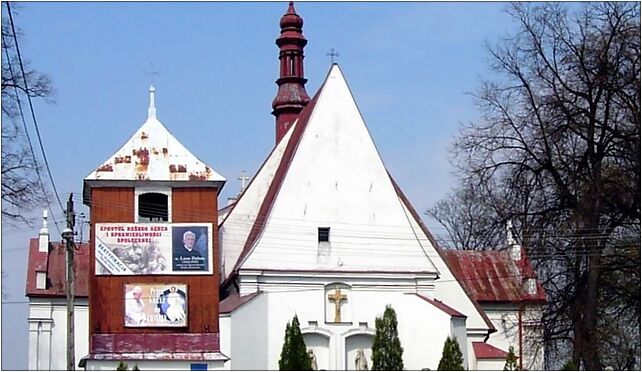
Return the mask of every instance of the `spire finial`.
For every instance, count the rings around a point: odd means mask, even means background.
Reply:
[[[156,118],[155,96],[155,89],[153,85],[150,85],[149,92],[150,98],[150,102],[148,110],[148,118]]]
[[[48,212],[45,208],[43,211],[43,228],[47,228],[48,221],[47,220],[48,216]]]

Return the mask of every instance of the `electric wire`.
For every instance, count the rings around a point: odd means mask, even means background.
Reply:
[[[22,60],[14,23],[10,3],[7,1],[7,10],[9,18],[19,64],[25,86],[25,92],[28,100],[32,118],[43,157],[44,162],[55,196],[61,209],[64,213],[65,209],[60,199],[48,162],[42,141],[31,97],[28,85],[27,78]],[[57,222],[54,219],[54,223],[59,232],[60,232]]]

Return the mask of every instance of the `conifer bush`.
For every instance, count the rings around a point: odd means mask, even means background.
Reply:
[[[447,337],[444,346],[441,359],[438,366],[438,370],[464,370],[463,363],[463,357],[458,343],[455,337]]]
[[[306,346],[300,329],[298,318],[295,313],[291,323],[287,322],[281,356],[279,360],[279,370],[305,370],[307,371],[312,370],[310,355],[309,357]]]
[[[397,327],[397,320],[396,313],[392,307],[387,305],[382,318],[378,317],[375,319],[376,332],[372,348],[372,370],[391,370],[398,371],[403,370],[404,366],[403,361],[403,349],[400,344]]]
[[[506,361],[505,365],[503,369],[505,371],[515,371],[519,369],[517,363],[517,358],[515,354],[513,346],[510,346],[509,349],[508,353],[506,356]]]

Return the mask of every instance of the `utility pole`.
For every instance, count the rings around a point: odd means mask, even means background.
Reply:
[[[73,202],[73,193],[70,193],[67,203],[66,217],[67,221],[67,226],[62,233],[62,237],[66,244],[66,269],[67,299],[67,370],[75,370],[75,349],[74,340],[75,336],[74,329],[74,251],[75,247],[74,238],[74,232],[75,218]]]

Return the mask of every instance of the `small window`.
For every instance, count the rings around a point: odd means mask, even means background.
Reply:
[[[318,230],[318,241],[321,242],[329,242],[330,228],[331,227],[319,227]]]
[[[159,193],[149,192],[151,193],[145,193],[140,195],[138,201],[138,222],[168,222],[168,195]]]

